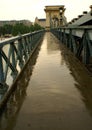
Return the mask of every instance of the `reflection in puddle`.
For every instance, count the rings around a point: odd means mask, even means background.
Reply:
[[[26,97],[26,90],[29,83],[30,77],[32,74],[34,67],[34,66],[36,63],[37,58],[40,50],[40,46],[36,49],[35,54],[32,55],[32,57],[24,71],[21,77],[16,84],[16,89],[11,96],[8,102],[7,103],[6,107],[0,118],[0,130],[12,130],[16,124],[16,120],[19,112]]]
[[[82,96],[82,99],[86,107],[91,115],[92,117],[92,74],[90,74],[84,65],[70,53],[70,51],[69,51],[63,46],[62,45],[63,50],[61,55],[63,56],[67,65],[70,70],[71,74],[74,78],[76,81],[75,85],[77,89],[78,89]]]

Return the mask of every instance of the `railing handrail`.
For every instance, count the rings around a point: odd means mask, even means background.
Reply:
[[[74,26],[70,27],[65,27],[55,28],[51,29],[52,33],[64,44],[73,52],[78,59],[79,59],[86,65],[92,64],[92,26],[79,26],[81,27],[77,26],[76,27]]]
[[[44,30],[38,30],[40,31],[36,31],[28,33],[21,35],[21,34],[17,36],[6,39],[5,39],[1,41],[0,42],[0,48],[4,46],[5,45],[9,44],[14,41],[18,40],[26,36],[30,36],[39,32],[42,32]]]
[[[12,76],[13,81],[14,81],[21,71],[29,59],[31,54],[37,45],[36,45],[41,38],[43,34],[44,30],[40,30],[38,31],[37,31],[21,35],[11,38],[5,40],[0,42],[0,94],[4,92],[2,91],[6,92],[6,89],[7,91],[6,87],[11,85],[7,84],[7,78],[8,72],[9,70]],[[18,68],[17,69],[17,66],[20,67]],[[20,71],[18,70],[19,69],[20,69]],[[7,47],[7,51],[6,49]]]
[[[56,30],[61,29],[79,29],[86,30],[84,29],[92,30],[92,26],[73,26],[69,27],[64,27],[52,28],[53,29],[58,29]]]

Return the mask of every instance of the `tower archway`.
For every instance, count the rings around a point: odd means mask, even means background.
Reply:
[[[46,14],[46,30],[50,30],[51,27],[58,27],[65,24],[63,20],[63,18],[64,18],[66,22],[66,19],[64,15],[65,10],[64,5],[59,6],[61,5],[58,6],[45,6],[45,9],[44,10]]]

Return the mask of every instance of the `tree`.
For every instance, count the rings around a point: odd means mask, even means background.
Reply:
[[[34,25],[34,31],[41,30],[43,28],[41,26],[36,23]]]
[[[17,23],[14,25],[7,24],[5,25],[0,27],[0,35],[11,34],[14,36],[18,35],[19,34],[23,34],[35,31],[43,29],[40,25],[36,24],[29,26],[26,25],[22,23]]]
[[[30,28],[22,23],[18,23],[14,25],[12,31],[12,35],[16,36],[17,35],[20,33],[20,34],[24,34],[30,32]]]

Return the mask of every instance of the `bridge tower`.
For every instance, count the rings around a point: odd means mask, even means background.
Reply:
[[[65,10],[64,5],[59,5],[55,6],[45,6],[45,9],[44,10],[46,14],[46,30],[50,30],[50,28],[55,27],[59,27],[67,24],[67,21],[65,16],[64,15]]]

